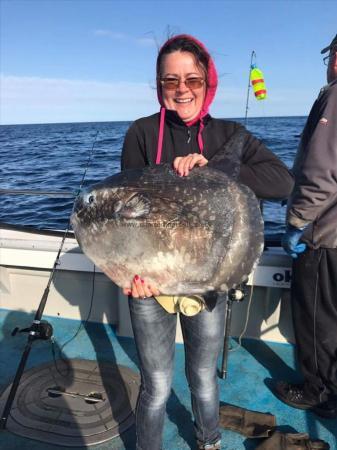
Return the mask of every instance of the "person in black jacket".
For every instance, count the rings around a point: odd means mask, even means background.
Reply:
[[[296,408],[312,410],[318,415],[333,419],[337,418],[337,34],[329,46],[323,49],[321,53],[330,53],[323,59],[327,67],[327,85],[323,87],[312,108],[304,129],[294,165],[295,186],[288,205],[286,234],[283,239],[284,249],[294,258],[293,267],[291,297],[299,366],[305,381],[300,384],[291,384],[283,381],[277,383],[274,389],[277,396],[286,403]]]
[[[125,138],[122,154],[122,170],[150,166],[161,163],[171,163],[180,176],[187,176],[195,166],[204,167],[238,129],[245,130],[239,123],[212,118],[207,112],[217,89],[217,73],[212,59],[202,43],[189,35],[178,35],[168,40],[161,48],[157,60],[157,92],[161,108],[160,113],[137,120],[130,127]],[[160,294],[156,286],[149,285],[138,273],[131,282],[131,290],[124,288],[124,293],[129,296],[129,304],[132,324],[141,367],[142,382],[136,410],[137,450],[161,450],[166,401],[170,392],[172,378],[177,314],[169,314],[153,297]],[[183,333],[186,356],[186,372],[191,394],[198,449],[220,449],[219,414],[219,400],[217,378],[217,360],[221,350],[224,330],[225,296],[219,295],[213,308],[207,308],[193,317],[179,315]],[[284,164],[255,137],[247,131],[241,158],[240,181],[250,187],[258,197],[266,199],[283,199],[289,195],[293,186],[292,176]]]

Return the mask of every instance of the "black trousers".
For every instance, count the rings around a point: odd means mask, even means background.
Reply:
[[[316,250],[308,250],[293,261],[292,287],[291,291],[293,319],[297,348],[299,365],[305,381],[305,388],[308,394],[318,395],[321,401],[325,401],[327,395],[337,395],[337,249],[325,249],[321,248]]]

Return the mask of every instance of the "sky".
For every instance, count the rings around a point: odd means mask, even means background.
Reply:
[[[210,111],[214,117],[236,118],[245,116],[250,61],[253,50],[256,54],[256,63],[263,70],[268,94],[266,100],[258,102],[250,92],[248,117],[287,116],[306,116],[321,87],[326,83],[326,69],[322,61],[321,49],[329,44],[337,32],[337,0],[308,1],[304,0],[227,1],[223,0],[118,1],[114,0],[0,0],[0,124],[114,121],[132,120],[155,113],[159,108],[155,88],[155,65],[158,48],[166,39],[169,33],[189,33],[205,43],[215,61],[219,76],[219,84],[215,100]]]

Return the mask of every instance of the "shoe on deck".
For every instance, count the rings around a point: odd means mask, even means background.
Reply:
[[[221,441],[217,441],[216,443],[212,444],[202,444],[201,442],[197,441],[197,446],[198,450],[220,450],[221,448]]]
[[[309,410],[321,417],[328,418],[337,418],[337,401],[333,399],[328,399],[323,402],[316,398],[310,396],[305,392],[304,385],[291,384],[283,381],[278,381],[273,390],[275,395],[282,401],[292,407],[304,410]]]
[[[325,402],[323,402],[313,407],[312,410],[314,413],[321,417],[331,419],[336,419],[337,417],[337,400],[332,399]]]

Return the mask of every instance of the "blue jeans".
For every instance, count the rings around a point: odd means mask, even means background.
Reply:
[[[129,297],[129,304],[132,324],[139,358],[142,381],[136,411],[137,450],[161,450],[162,436],[165,415],[166,403],[170,393],[173,373],[177,314],[169,314],[160,306],[154,298],[136,299]],[[204,310],[195,316],[189,317],[180,314],[181,327],[184,339],[185,353],[185,371],[191,392],[192,408],[195,421],[196,438],[203,444],[216,443],[221,437],[218,429],[219,411],[219,397],[217,375],[217,363],[223,342],[225,307],[225,296],[218,298],[216,305],[212,311]]]

